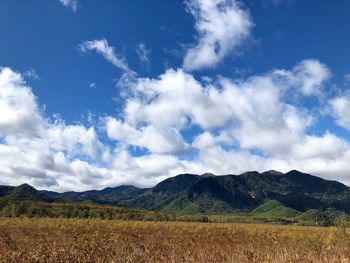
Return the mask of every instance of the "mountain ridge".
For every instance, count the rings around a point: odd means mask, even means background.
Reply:
[[[350,188],[340,182],[328,180],[294,170],[284,173],[271,170],[262,173],[251,171],[236,175],[232,174],[216,176],[208,173],[203,175],[189,174],[182,174],[168,178],[151,188],[139,188],[129,185],[123,185],[115,187],[110,187],[100,190],[93,190],[81,192],[70,192],[60,193],[42,190],[40,191],[26,184],[17,187],[7,186],[0,186],[0,197],[12,199],[53,202],[78,202],[89,201],[100,204],[107,204],[139,209],[180,213],[231,214],[235,213],[250,212],[269,201],[274,200],[291,211],[305,212],[311,209],[336,209],[343,212],[350,213]]]

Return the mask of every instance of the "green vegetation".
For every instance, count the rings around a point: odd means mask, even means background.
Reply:
[[[275,200],[269,200],[252,211],[251,215],[255,217],[267,219],[284,219],[286,223],[292,224],[309,225],[320,225],[325,226],[336,225],[340,218],[344,218],[349,219],[349,215],[345,213],[338,210],[332,208],[328,208],[324,210],[312,209],[308,210],[303,213],[294,209],[287,207],[283,205],[279,202]]]
[[[275,224],[292,224],[303,225],[324,226],[337,225],[340,218],[349,218],[346,214],[334,209],[318,210],[309,210],[303,213],[298,212],[294,210],[283,206],[276,201],[270,201],[260,206],[251,213],[232,214],[224,215],[203,214],[195,204],[188,203],[180,205],[186,205],[182,211],[188,211],[188,213],[174,213],[172,208],[167,211],[150,211],[125,208],[108,205],[100,205],[89,202],[77,203],[53,203],[38,201],[25,201],[6,199],[2,198],[0,201],[0,217],[5,217],[16,218],[20,217],[39,218],[73,218],[90,219],[92,218],[114,220],[129,220],[152,221],[171,221],[194,222],[221,223],[255,223],[262,224],[266,223]],[[197,209],[200,213],[191,213]],[[174,203],[169,205],[179,205]]]
[[[181,198],[170,201],[168,204],[161,208],[161,212],[169,213],[170,212],[179,211],[178,214],[201,214],[205,213],[205,210],[200,206],[190,201],[185,198]]]
[[[46,202],[24,201],[5,199],[0,199],[0,216],[5,217],[38,217],[61,218],[88,218],[111,219],[138,220],[170,220],[163,215],[158,213],[117,207],[106,205],[98,205],[87,202],[81,203],[50,203]]]
[[[327,226],[336,224],[338,218],[349,216],[345,213],[350,213],[350,188],[337,182],[324,180],[314,176],[295,171],[283,174],[272,171],[263,173],[249,172],[239,175],[227,175],[223,176],[183,174],[164,180],[152,188],[142,189],[132,186],[121,186],[83,192],[72,192],[60,193],[45,191],[39,191],[26,183],[17,187],[5,186],[0,186],[0,216],[7,217],[44,217],[122,219],[128,220],[181,221],[222,222],[258,223],[317,225]]]
[[[289,218],[297,216],[302,213],[294,209],[287,207],[286,207],[279,202],[275,200],[270,200],[263,204],[258,207],[252,211],[252,214],[257,216],[268,217]]]
[[[15,188],[9,193],[7,197],[10,199],[19,200],[23,200],[42,201],[48,201],[49,199],[44,195],[31,186],[27,184],[23,184]]]
[[[194,214],[198,213],[209,214],[227,214],[248,213],[270,200],[276,200],[279,204],[273,212],[270,208],[267,214],[261,216],[274,217],[294,217],[313,208],[322,211],[328,208],[333,208],[350,214],[350,189],[346,186],[338,182],[325,180],[311,175],[295,171],[284,174],[273,171],[269,171],[264,173],[253,172],[249,172],[239,175],[211,176],[185,175],[181,175],[168,179],[149,189],[142,194],[119,204],[128,207],[167,212],[173,212],[179,214]]]

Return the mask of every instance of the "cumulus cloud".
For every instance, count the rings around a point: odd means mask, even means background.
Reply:
[[[103,56],[105,59],[116,67],[123,71],[127,72],[131,72],[125,59],[121,56],[116,53],[114,48],[109,45],[107,40],[105,39],[97,39],[99,40],[86,41],[82,42],[79,46],[79,50],[84,53],[88,51],[94,51]]]
[[[183,66],[185,70],[190,71],[213,67],[219,63],[222,59],[232,52],[235,48],[239,47],[242,43],[249,35],[253,24],[247,11],[244,10],[236,0],[186,0],[187,9],[193,16],[195,19],[195,28],[198,34],[198,43],[194,46],[188,49],[184,59]]]
[[[292,147],[291,157],[292,155],[296,159],[301,160],[318,158],[329,159],[342,157],[341,156],[344,152],[349,151],[349,143],[344,139],[340,138],[335,135],[330,133],[331,132],[327,132],[322,136],[307,136],[309,135],[304,136],[302,140],[301,140]]]
[[[133,95],[127,99],[122,119],[110,118],[106,128],[111,139],[149,150],[152,154],[171,153],[173,157],[177,151],[170,152],[166,146],[178,141],[183,132],[197,126],[201,132],[191,141],[183,137],[179,141],[190,144],[191,148],[198,150],[198,155],[190,161],[176,160],[179,169],[188,172],[237,173],[253,169],[259,170],[278,169],[285,172],[292,169],[299,169],[329,178],[333,176],[332,170],[335,166],[334,161],[344,163],[348,159],[350,147],[347,141],[329,132],[319,136],[307,135],[307,129],[315,123],[312,109],[293,104],[293,100],[288,99],[289,93],[296,93],[300,96],[319,96],[322,87],[330,76],[330,70],[323,64],[316,60],[304,60],[289,70],[274,70],[263,75],[251,77],[245,80],[237,80],[220,77],[217,82],[209,81],[200,82],[191,75],[180,69],[176,70],[170,69],[156,79],[140,78],[132,86]],[[154,129],[161,134],[164,127],[178,131],[170,137],[163,136],[159,140],[159,134],[150,134],[147,129]],[[155,149],[153,144],[140,143],[140,138],[147,137],[149,141],[153,135],[163,150]],[[347,183],[345,167],[340,165],[336,170],[336,176]],[[331,164],[332,169],[325,169],[326,164]],[[310,165],[314,163],[323,165]]]
[[[97,125],[70,124],[55,116],[46,116],[31,88],[25,81],[26,77],[35,77],[35,72],[18,73],[9,68],[0,68],[0,184],[15,185],[26,182],[40,188],[63,191],[95,189],[124,184],[133,184],[139,186],[151,186],[163,179],[181,173],[196,173],[235,174],[250,170],[264,171],[272,169],[284,171],[297,169],[330,179],[337,179],[349,184],[348,172],[350,167],[350,142],[327,130],[316,135],[311,132],[318,120],[313,107],[319,107],[322,101],[328,101],[331,115],[339,126],[350,129],[350,97],[346,94],[330,99],[324,88],[332,73],[326,65],[315,59],[303,60],[290,69],[278,69],[241,79],[217,76],[197,78],[189,72],[215,66],[240,47],[249,36],[253,23],[248,13],[237,0],[186,0],[187,10],[194,16],[198,42],[187,49],[182,68],[167,70],[157,77],[140,77],[130,69],[125,59],[104,38],[82,42],[78,48],[81,53],[95,52],[124,73],[118,83],[118,87],[123,87],[121,109],[117,115],[97,116]],[[141,43],[136,50],[141,63],[147,66],[149,62],[149,50]],[[77,10],[78,0],[59,0],[65,6]],[[303,104],[303,99],[318,98],[317,102]],[[90,88],[96,87],[95,83],[89,83]]]
[[[78,0],[59,0],[61,4],[65,6],[65,7],[69,7],[70,8],[75,12],[77,11],[78,7]]]
[[[180,69],[176,70],[170,69],[157,78],[139,78],[129,84],[130,93],[126,98],[125,105],[120,115],[101,118],[102,127],[87,126],[82,124],[68,124],[56,117],[46,117],[31,89],[25,82],[22,75],[8,68],[1,68],[0,73],[0,175],[0,184],[16,184],[27,182],[41,188],[56,190],[83,190],[123,184],[135,184],[139,186],[150,186],[170,176],[186,172],[199,173],[210,172],[218,174],[239,173],[248,170],[262,171],[272,169],[284,171],[298,169],[331,179],[339,179],[346,183],[350,183],[346,175],[349,168],[350,158],[350,146],[348,141],[328,131],[319,136],[308,134],[308,128],[314,125],[312,109],[295,105],[286,96],[292,91],[304,96],[317,96],[317,92],[307,93],[303,90],[305,86],[318,90],[328,78],[316,81],[313,67],[303,66],[309,62],[305,60],[289,70],[274,70],[261,75],[239,80],[219,77],[215,80],[200,81],[190,74]],[[333,99],[331,103],[343,119],[346,112],[347,103]],[[323,65],[319,62],[312,60],[313,65]],[[143,154],[134,154],[135,148]],[[190,130],[193,136],[185,136]]]
[[[42,121],[37,104],[36,99],[29,87],[25,86],[24,80],[20,74],[14,72],[8,68],[0,68],[0,134],[5,135],[16,133],[23,134],[21,135],[35,134],[41,128],[41,121]]]
[[[314,59],[309,59],[301,62],[294,67],[292,71],[280,70],[275,71],[276,75],[281,76],[283,80],[289,83],[294,85],[301,90],[302,94],[306,96],[317,96],[322,97],[323,93],[321,89],[323,84],[331,77],[331,73],[327,66]]]
[[[83,172],[78,170],[79,166],[89,166],[88,162],[78,161],[79,158],[83,159],[87,158],[92,162],[97,161],[102,162],[107,160],[109,152],[106,146],[100,142],[93,127],[87,128],[81,125],[66,125],[60,120],[55,119],[51,121],[43,116],[37,101],[30,88],[26,86],[21,74],[15,72],[8,68],[2,68],[0,71],[0,137],[1,141],[0,148],[0,171],[2,175],[1,183],[32,182],[37,186],[48,187],[57,185],[61,187],[65,186],[64,181],[70,177],[74,180],[78,180],[79,176],[86,176]],[[73,178],[76,174],[77,178]]]
[[[220,78],[219,83],[202,83],[198,81],[191,75],[181,70],[168,70],[157,79],[141,78],[132,87],[134,95],[127,99],[124,111],[124,120],[116,121],[113,129],[108,125],[109,135],[114,134],[109,130],[116,130],[117,136],[109,136],[114,139],[132,141],[139,146],[142,145],[132,136],[136,134],[149,137],[149,131],[154,130],[162,134],[162,139],[167,139],[169,145],[182,141],[181,132],[196,125],[205,130],[219,129],[224,130],[230,130],[232,136],[240,142],[241,147],[248,149],[255,148],[271,153],[282,153],[288,151],[290,145],[299,141],[306,129],[312,122],[312,117],[299,110],[294,106],[282,100],[284,95],[297,87],[300,94],[304,93],[303,88],[306,86],[311,87],[310,83],[314,83],[314,88],[322,83],[314,81],[313,71],[308,67],[301,67],[310,61],[304,61],[291,70],[276,70],[262,76],[254,76],[242,82],[237,82],[226,78]],[[179,131],[169,133],[169,129]],[[127,137],[121,135],[120,133],[127,134]]]
[[[335,116],[337,124],[340,126],[350,130],[350,96],[348,95],[343,95],[345,96],[340,96],[332,99],[329,101],[333,115]]]
[[[108,117],[106,120],[106,130],[109,138],[119,141],[127,145],[131,145],[146,148],[150,151],[157,154],[162,153],[170,153],[174,154],[179,153],[186,150],[188,147],[187,143],[184,140],[178,130],[169,128],[163,131],[159,131],[150,125],[139,129],[133,127],[127,123],[124,123],[112,117]]]

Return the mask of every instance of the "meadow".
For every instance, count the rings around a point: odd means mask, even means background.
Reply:
[[[236,224],[184,222],[121,221],[123,220],[39,218],[5,218],[0,220],[0,262],[136,262],[235,262],[326,262],[331,263],[350,262],[350,233],[345,224],[337,227],[316,227],[251,224]]]

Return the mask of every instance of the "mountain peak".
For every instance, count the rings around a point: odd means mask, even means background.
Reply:
[[[283,175],[283,173],[275,170],[269,170],[262,173],[264,174],[268,174],[278,176]]]
[[[13,191],[7,196],[11,199],[22,200],[43,201],[47,201],[49,199],[44,195],[42,194],[33,187],[30,185],[25,183],[14,188]]]
[[[200,175],[203,179],[205,177],[211,177],[216,175],[212,173],[204,173]]]
[[[34,187],[26,183],[25,183],[23,184],[22,184],[16,187],[16,188],[23,189],[32,189],[36,190]]]
[[[260,175],[260,173],[256,171],[249,171],[245,172],[239,175],[241,176],[245,176],[256,175]]]
[[[292,170],[285,174],[306,174],[304,173],[299,171],[294,169],[295,170]]]
[[[180,174],[174,177],[170,177],[159,183],[151,190],[154,192],[165,192],[176,193],[180,192],[193,184],[199,180],[201,178],[197,175],[193,174],[187,174]]]

